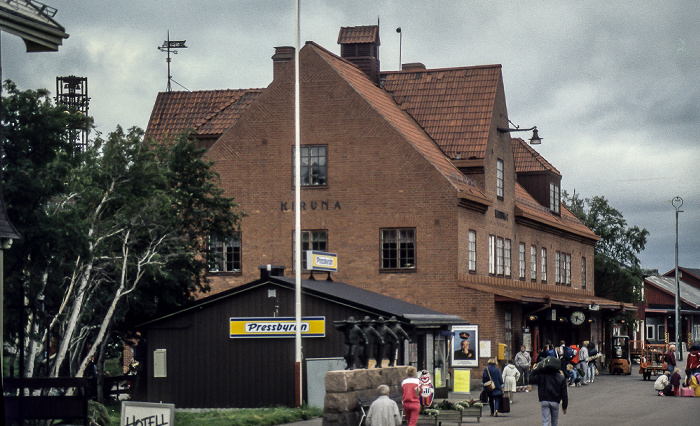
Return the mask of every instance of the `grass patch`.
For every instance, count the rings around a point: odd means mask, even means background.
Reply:
[[[175,411],[175,425],[180,426],[199,425],[204,422],[209,426],[257,426],[276,425],[323,416],[323,409],[313,407],[303,406],[299,408],[277,407],[250,409],[229,409],[197,411]],[[113,425],[119,425],[121,406],[115,403],[107,406]]]

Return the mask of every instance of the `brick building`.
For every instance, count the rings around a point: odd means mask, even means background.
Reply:
[[[599,238],[564,207],[560,201],[561,173],[522,139],[512,138],[500,65],[431,69],[414,63],[400,71],[381,72],[379,65],[379,27],[341,27],[339,38],[341,57],[310,41],[300,51],[302,189],[300,206],[294,206],[293,162],[294,146],[294,49],[278,46],[273,57],[274,79],[266,89],[159,93],[146,134],[161,141],[189,128],[214,162],[226,194],[235,198],[247,215],[236,235],[212,236],[212,288],[215,293],[256,280],[260,264],[293,265],[294,208],[301,208],[304,247],[338,254],[339,268],[333,279],[461,318],[479,326],[480,365],[497,352],[498,344],[505,344],[507,357],[524,342],[535,352],[547,341],[577,344],[590,339],[600,347],[607,339],[604,324],[617,314],[634,307],[594,296],[593,276],[594,246]],[[435,359],[452,351],[449,340],[436,335]],[[284,273],[293,276],[291,265]]]

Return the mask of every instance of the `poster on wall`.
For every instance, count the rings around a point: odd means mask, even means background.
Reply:
[[[457,325],[451,327],[452,335],[452,359],[451,366],[478,367],[478,348],[477,344],[478,340],[478,325]]]

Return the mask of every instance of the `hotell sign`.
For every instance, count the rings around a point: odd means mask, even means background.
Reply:
[[[314,210],[341,210],[341,205],[339,201],[322,200],[324,201],[302,201],[300,204],[302,211]],[[294,211],[295,209],[295,202],[281,202],[281,212]]]

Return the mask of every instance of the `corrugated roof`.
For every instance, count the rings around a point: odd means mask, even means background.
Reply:
[[[680,299],[684,302],[696,308],[700,308],[700,289],[699,289],[680,280],[679,282],[680,294]],[[645,278],[645,282],[653,285],[671,295],[675,296],[676,288],[675,277],[650,276],[650,277]]]
[[[190,128],[200,135],[220,135],[234,123],[264,89],[227,89],[225,90],[215,90],[186,92],[182,91],[162,92],[158,94],[146,131],[146,136],[159,140],[166,140]]]
[[[392,72],[385,72],[381,74],[382,85],[394,98],[401,108],[413,116],[450,159],[455,157],[458,153],[461,158],[483,158],[489,136],[496,95],[501,77],[501,65],[486,65],[472,67]]]
[[[341,27],[339,34],[337,43],[340,44],[367,43],[375,43],[380,44],[379,35],[379,29],[377,25],[373,25],[370,26]]]
[[[522,139],[518,138],[513,138],[512,141],[515,169],[516,173],[526,173],[547,172],[551,172],[561,177],[560,172],[526,142]]]
[[[390,94],[373,84],[362,71],[353,64],[341,58],[312,42],[306,44],[316,50],[330,65],[334,67],[347,82],[361,95],[399,132],[432,164],[460,191],[478,201],[489,203],[487,198],[474,182],[459,171],[445,155],[437,144],[421,127],[412,116],[400,108]]]
[[[517,181],[515,184],[516,206],[515,211],[516,216],[524,217],[583,237],[597,241],[601,239],[562,204],[560,205],[561,215],[556,215],[536,201]]]

